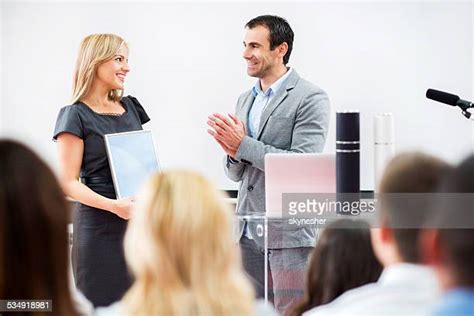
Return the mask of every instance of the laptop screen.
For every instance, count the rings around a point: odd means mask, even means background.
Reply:
[[[266,215],[269,217],[282,217],[282,205],[283,201],[282,196],[286,193],[336,193],[336,179],[335,154],[301,153],[273,153],[265,155],[265,183]]]

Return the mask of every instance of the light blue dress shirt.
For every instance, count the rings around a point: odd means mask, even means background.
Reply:
[[[278,91],[289,75],[293,69],[289,69],[283,76],[276,81],[268,88],[266,92],[262,91],[259,79],[252,88],[252,92],[255,98],[250,111],[248,118],[249,136],[256,138],[259,130],[262,113]]]
[[[441,302],[435,309],[432,316],[470,316],[474,315],[474,288],[457,288],[449,291],[441,298]]]

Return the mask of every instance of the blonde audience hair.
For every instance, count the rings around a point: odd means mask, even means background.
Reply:
[[[72,103],[75,103],[81,100],[88,92],[95,77],[98,66],[114,57],[118,50],[124,45],[128,48],[127,43],[119,36],[112,34],[93,34],[86,37],[81,43],[77,58],[73,81]],[[108,96],[110,101],[120,101],[123,94],[123,90],[111,90]]]
[[[130,221],[125,238],[125,255],[136,281],[123,299],[125,314],[136,315],[249,315],[253,312],[254,295],[253,288],[243,272],[237,246],[232,233],[232,212],[225,203],[220,193],[202,176],[190,171],[170,171],[155,175],[149,182],[139,200],[134,215]]]

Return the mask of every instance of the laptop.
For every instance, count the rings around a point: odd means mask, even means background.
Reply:
[[[282,216],[282,193],[336,193],[336,171],[335,154],[328,154],[306,153],[301,154],[293,153],[274,153],[265,155],[265,187],[266,213],[267,217],[277,218]]]
[[[148,130],[108,134],[104,135],[107,154],[110,166],[115,190],[118,199],[135,196],[150,176],[159,170],[159,166],[152,133]]]

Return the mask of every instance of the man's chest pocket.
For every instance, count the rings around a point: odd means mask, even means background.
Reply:
[[[262,136],[261,140],[266,144],[271,145],[280,149],[284,149],[286,150],[290,148],[291,144],[293,131],[294,121],[292,118],[277,116],[270,116]]]

